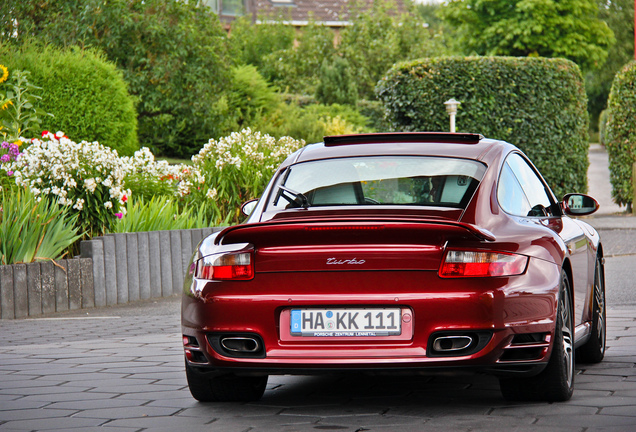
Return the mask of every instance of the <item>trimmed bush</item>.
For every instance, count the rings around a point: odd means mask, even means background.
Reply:
[[[490,138],[505,140],[516,145],[530,157],[558,197],[569,192],[587,192],[588,130],[587,100],[580,70],[573,62],[561,59],[501,57],[469,57],[424,59],[395,65],[378,84],[376,91],[385,107],[390,129],[400,131],[447,131],[450,123],[443,103],[452,97],[461,102],[456,121],[458,131],[480,133]]]
[[[615,202],[620,205],[632,204],[634,192],[631,178],[633,164],[636,160],[636,62],[632,62],[627,65],[615,76],[608,101],[606,130],[605,128],[604,139],[610,161],[610,179],[613,188],[612,195]]]
[[[78,140],[98,141],[103,145],[116,149],[121,154],[131,154],[138,149],[136,111],[121,72],[101,55],[90,50],[62,49],[30,43],[18,48],[0,43],[0,58],[10,68],[30,71],[29,81],[43,89],[38,92],[42,99],[39,104],[39,109],[54,115],[41,117],[41,129],[55,132],[61,130]]]

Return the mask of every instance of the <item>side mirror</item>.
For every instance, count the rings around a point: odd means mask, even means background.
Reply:
[[[599,207],[598,202],[593,198],[587,195],[575,193],[571,194],[566,194],[563,198],[561,205],[565,214],[572,216],[584,216],[589,215],[597,211]]]
[[[241,212],[246,216],[250,216],[250,215],[253,211],[258,203],[258,199],[253,199],[242,204],[241,208]]]

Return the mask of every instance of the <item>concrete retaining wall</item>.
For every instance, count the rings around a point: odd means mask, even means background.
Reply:
[[[81,258],[37,263],[0,266],[0,319],[24,318],[49,313],[74,309],[100,307],[159,297],[171,296],[181,291],[187,265],[197,245],[204,237],[222,228],[199,229],[112,234],[80,242]]]
[[[78,259],[73,259],[23,264],[6,265],[0,266],[0,319],[9,319],[31,317],[55,312],[94,307],[94,290],[92,264],[90,259]]]
[[[95,306],[100,307],[159,297],[165,297],[181,292],[187,264],[197,245],[204,237],[222,228],[199,229],[112,234],[81,242],[81,258],[92,258]]]

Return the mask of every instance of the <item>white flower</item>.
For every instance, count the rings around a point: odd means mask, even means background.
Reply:
[[[217,198],[218,193],[215,187],[211,189],[208,189],[207,194],[206,192],[206,197],[213,200]]]
[[[88,190],[92,193],[94,193],[97,186],[97,182],[92,178],[84,180],[84,184],[87,190]]]
[[[111,201],[108,201],[104,203],[104,207],[107,209],[112,209],[113,205]]]
[[[83,207],[85,200],[83,199],[78,198],[75,204],[74,206],[73,204],[73,209],[80,211],[84,208]]]

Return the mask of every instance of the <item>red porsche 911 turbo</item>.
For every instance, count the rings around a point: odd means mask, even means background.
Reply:
[[[247,222],[210,235],[198,245],[186,276],[182,305],[182,323],[187,379],[193,397],[201,401],[251,401],[262,397],[269,374],[361,373],[430,373],[467,370],[498,375],[503,396],[507,399],[561,401],[571,398],[575,372],[575,349],[578,362],[600,362],[604,356],[606,324],[603,253],[599,235],[588,223],[570,217],[591,214],[599,208],[595,199],[582,194],[568,194],[559,202],[535,167],[516,146],[474,134],[436,133],[381,133],[324,137],[324,143],[308,145],[290,156],[278,169],[260,199],[244,204]]]

